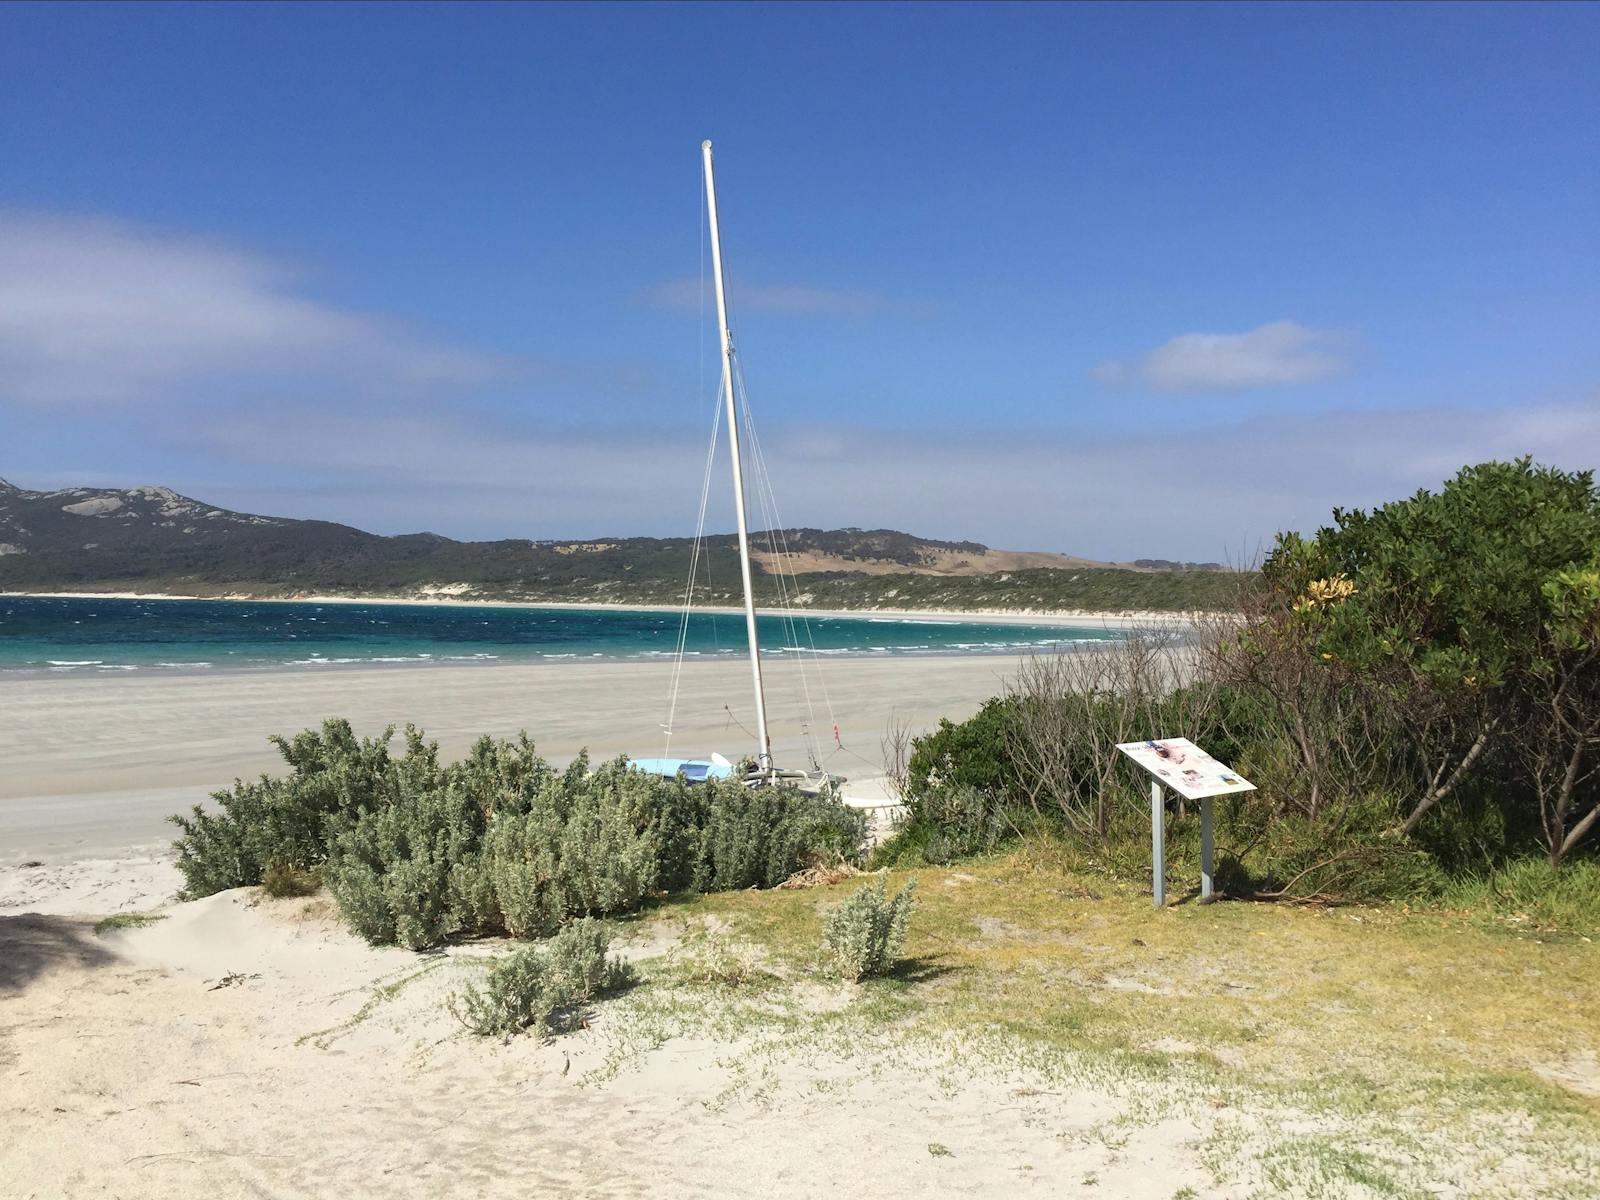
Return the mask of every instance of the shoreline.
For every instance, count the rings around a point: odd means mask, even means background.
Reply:
[[[153,678],[218,678],[308,674],[326,676],[356,671],[502,670],[517,667],[573,670],[587,666],[674,663],[673,657],[664,651],[625,655],[544,655],[532,653],[457,657],[399,657],[312,659],[250,665],[203,661],[141,665],[80,662],[18,667],[0,667],[0,681],[26,681],[123,678],[140,671]],[[1039,651],[1069,651],[1081,645],[1102,644],[1101,639],[1067,639],[1030,646],[1019,645],[991,649],[911,650],[787,651],[762,649],[763,671],[787,662],[803,662],[814,671],[816,663],[848,661],[1014,660]],[[686,651],[684,665],[748,663],[748,653],[741,647],[712,655]]]
[[[1097,625],[1108,630],[1163,629],[1186,626],[1203,613],[1192,611],[1115,611],[1000,609],[907,609],[887,608],[831,609],[758,607],[757,615],[857,619],[884,617],[909,621],[924,620],[953,621],[976,624],[1008,624],[1077,627]],[[387,597],[314,594],[294,597],[269,597],[245,595],[205,596],[164,593],[84,591],[29,592],[0,590],[0,599],[89,599],[247,603],[382,605],[425,607],[501,608],[605,612],[681,613],[682,605],[584,601],[538,601],[470,599],[446,594],[411,597]],[[694,605],[691,610],[708,614],[739,615],[745,611],[739,606]]]

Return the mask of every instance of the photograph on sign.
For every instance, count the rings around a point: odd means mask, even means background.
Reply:
[[[1254,785],[1187,739],[1170,738],[1118,744],[1117,749],[1183,797],[1193,799],[1255,790]]]

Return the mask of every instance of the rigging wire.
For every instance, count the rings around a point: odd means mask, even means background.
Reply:
[[[692,594],[699,565],[703,556],[705,522],[716,448],[719,440],[721,417],[721,404],[714,404],[712,430],[705,458],[695,535],[692,543],[690,563],[675,649],[673,670],[671,679],[668,720],[664,728],[665,738],[663,757],[670,757],[670,745],[678,700],[692,605]]]
[[[737,391],[750,433],[752,474],[756,481],[756,495],[764,526],[769,551],[773,556],[778,568],[774,575],[778,588],[779,623],[786,636],[788,647],[800,654],[802,650],[790,603],[789,592],[782,569],[782,562],[774,535],[774,526],[779,523],[774,494],[764,460],[759,451],[759,440],[755,433],[746,389],[741,370],[737,377]],[[795,711],[801,730],[802,741],[815,769],[820,769],[813,732],[815,721],[815,707],[810,695],[810,687],[803,656],[797,659],[804,699],[805,712]]]
[[[766,459],[750,408],[742,367],[735,361],[735,379],[750,436],[752,455],[763,512],[769,514],[767,536],[777,567],[775,574],[778,583],[781,613],[788,624],[791,642],[797,649],[802,685],[813,728],[815,724],[815,711],[805,666],[804,650],[809,647],[814,671],[838,750],[843,750],[836,714],[832,703],[809,615],[790,602],[791,591],[797,600],[799,592],[798,581],[792,569],[793,554],[781,516]],[[809,748],[814,765],[819,768],[816,737],[812,733]],[[796,614],[805,632],[806,645],[802,646],[795,624]]]

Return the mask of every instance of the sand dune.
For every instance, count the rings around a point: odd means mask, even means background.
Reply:
[[[175,908],[164,922],[97,938],[84,921],[55,917],[0,918],[0,1043],[8,1069],[0,1075],[0,1178],[11,1196],[234,1197],[825,1196],[1054,1195],[1092,1175],[1097,1197],[1169,1196],[1199,1171],[1195,1124],[1176,1119],[1138,1126],[1118,1145],[1080,1135],[1127,1108],[1127,1098],[1096,1090],[1040,1086],[1024,1068],[989,1074],[964,1061],[956,1087],[939,1048],[844,1054],[758,1053],[738,1039],[660,1038],[626,997],[602,1008],[590,1028],[547,1044],[527,1035],[504,1046],[465,1035],[443,1004],[489,948],[478,944],[431,956],[369,948],[332,923],[327,900],[263,901],[246,889]],[[633,948],[637,958],[671,950],[658,937]],[[849,1004],[850,995],[827,993],[819,1003]]]

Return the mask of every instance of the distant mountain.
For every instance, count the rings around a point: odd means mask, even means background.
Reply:
[[[330,522],[259,516],[219,508],[163,488],[22,490],[0,479],[0,591],[144,591],[199,596],[285,596],[325,594],[656,603],[680,603],[691,557],[692,539],[623,537],[568,541],[503,540],[466,543],[431,533],[385,536]],[[757,596],[769,601],[778,599],[777,546],[809,603],[847,607],[1084,607],[1070,597],[1092,581],[1098,604],[1124,597],[1123,607],[1200,607],[1204,589],[1171,585],[1185,576],[1046,553],[999,551],[975,542],[939,541],[892,530],[798,529],[754,535]],[[709,583],[697,589],[697,602],[732,603],[739,595],[734,534],[706,538]]]

